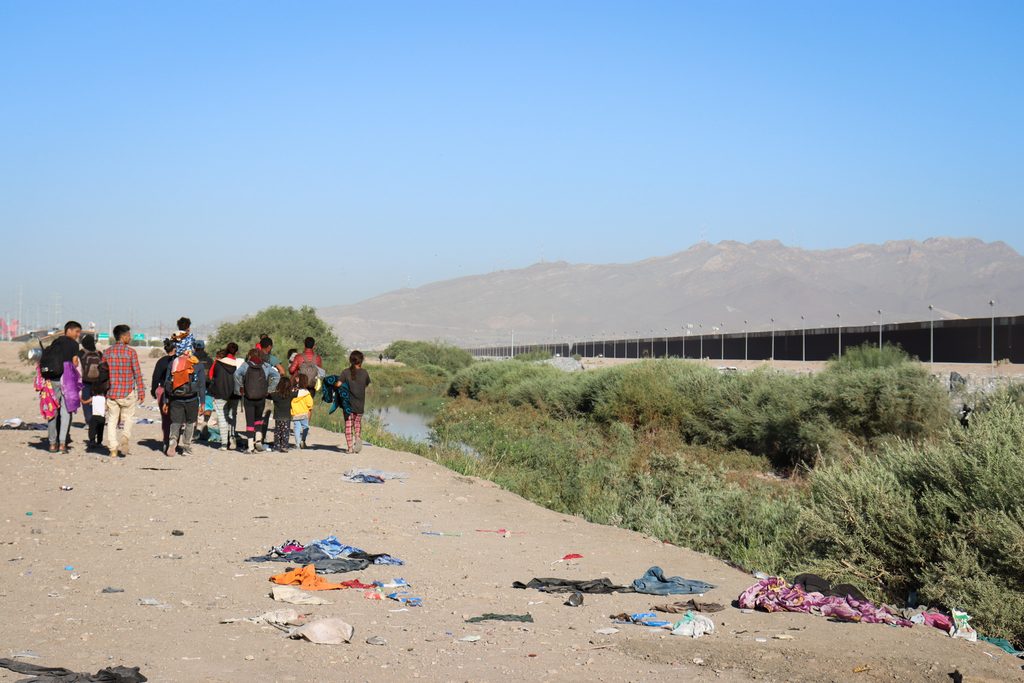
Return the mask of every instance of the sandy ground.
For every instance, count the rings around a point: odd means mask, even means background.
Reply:
[[[941,681],[957,670],[969,681],[1024,681],[1022,662],[987,644],[953,640],[935,629],[835,623],[808,615],[745,613],[731,607],[713,615],[719,632],[696,641],[625,624],[612,636],[597,635],[613,613],[647,610],[660,599],[636,594],[588,595],[582,608],[562,606],[562,597],[512,589],[512,581],[549,576],[579,579],[607,577],[626,584],[656,564],[671,574],[702,579],[719,586],[705,598],[729,605],[754,579],[717,560],[631,532],[548,511],[484,481],[463,477],[414,455],[371,447],[354,456],[341,453],[339,435],[313,430],[314,450],[286,455],[223,453],[198,446],[192,458],[167,458],[158,454],[159,424],[135,426],[136,448],[124,462],[83,453],[81,426],[73,428],[73,453],[63,457],[44,452],[44,432],[0,430],[0,473],[5,488],[0,504],[0,657],[31,650],[40,657],[23,661],[90,671],[117,664],[140,666],[151,681],[459,680],[635,681],[659,678],[735,681]],[[425,604],[402,612],[398,603],[366,600],[359,589],[318,593],[334,604],[299,608],[318,616],[340,616],[356,628],[352,644],[331,646],[288,640],[280,631],[247,623],[220,624],[221,619],[250,616],[288,606],[269,599],[269,577],[287,565],[246,563],[242,560],[290,538],[309,540],[333,534],[349,544],[402,557],[408,564],[336,576],[340,580],[406,578]],[[0,384],[0,416],[37,420],[36,398],[28,384]],[[344,483],[339,476],[351,467],[371,467],[408,473],[406,482],[369,485]],[[464,624],[464,618],[489,612],[532,614],[536,623]],[[476,530],[501,528],[517,532],[509,538]],[[585,556],[574,563],[554,563],[569,552]],[[155,598],[167,608],[139,605],[142,598]],[[461,536],[426,536],[423,531],[461,532]],[[371,635],[385,638],[384,647],[365,643]],[[0,682],[21,677],[0,669]],[[466,635],[481,635],[479,642],[459,642]],[[123,593],[102,594],[107,586],[125,589]]]

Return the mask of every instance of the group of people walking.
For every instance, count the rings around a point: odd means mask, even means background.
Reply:
[[[229,343],[211,359],[203,342],[193,337],[189,318],[178,319],[178,332],[164,341],[164,355],[156,362],[148,391],[160,410],[163,440],[162,450],[166,456],[189,455],[196,440],[218,445],[221,451],[234,450],[288,452],[293,437],[296,448],[307,449],[310,419],[315,407],[315,396],[322,391],[326,402],[343,395],[347,452],[358,453],[362,445],[361,426],[366,390],[371,382],[361,351],[351,352],[348,366],[337,376],[327,376],[314,338],[306,337],[303,350],[289,349],[282,364],[269,335],[262,335],[257,345],[240,357],[238,343]],[[81,406],[87,427],[86,450],[102,448],[104,437],[111,456],[124,458],[129,452],[136,408],[144,402],[147,393],[138,357],[127,324],[114,327],[111,345],[101,353],[92,334],[83,334],[81,324],[69,320],[60,336],[41,351],[34,387],[40,396],[40,411],[47,421],[49,451],[69,453],[71,419]],[[244,432],[238,429],[239,407],[245,420]],[[272,435],[268,438],[271,416],[274,422]]]

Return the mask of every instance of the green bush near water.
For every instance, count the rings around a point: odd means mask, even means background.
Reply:
[[[335,366],[340,370],[347,362],[347,351],[328,324],[318,317],[313,307],[305,306],[298,309],[284,306],[271,306],[237,322],[221,324],[210,340],[207,349],[211,356],[230,342],[238,343],[241,355],[257,345],[262,334],[268,334],[274,342],[274,353],[287,365],[285,354],[289,348],[303,349],[303,342],[306,337],[313,337],[317,343],[317,351],[322,357],[329,374]]]
[[[448,395],[536,408],[559,418],[584,417],[599,424],[624,423],[638,429],[660,428],[676,430],[688,443],[726,449],[741,449],[769,458],[777,468],[794,468],[849,454],[852,444],[862,446],[887,437],[918,438],[937,435],[950,420],[945,390],[923,368],[897,349],[874,352],[881,358],[869,365],[855,359],[833,363],[826,371],[813,375],[789,375],[765,369],[752,372],[724,374],[702,365],[676,360],[646,361],[583,373],[566,374],[550,366],[515,363],[476,364],[461,371],[452,380]],[[871,352],[857,353],[860,358],[872,359]]]
[[[438,342],[412,341],[401,341],[394,342],[385,349],[384,354],[388,357],[412,367],[426,368],[438,368],[447,373],[454,373],[473,364],[473,357],[469,352],[456,347]]]

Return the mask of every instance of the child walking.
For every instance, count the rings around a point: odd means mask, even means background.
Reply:
[[[282,378],[277,389],[272,395],[274,425],[273,448],[277,453],[288,453],[290,436],[292,429],[292,403],[297,394],[297,389],[293,383]]]
[[[361,453],[362,446],[361,427],[362,417],[365,410],[365,402],[366,388],[372,383],[369,374],[362,366],[364,359],[364,353],[354,349],[349,356],[350,367],[343,370],[335,386],[342,387],[342,405],[345,415],[345,434],[348,453]]]
[[[297,448],[301,450],[306,448],[306,440],[309,429],[309,419],[313,406],[313,398],[308,389],[309,384],[306,376],[299,374],[292,377],[295,384],[294,397],[291,402],[290,410],[292,427],[294,432]]]

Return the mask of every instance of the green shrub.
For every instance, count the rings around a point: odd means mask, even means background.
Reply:
[[[833,464],[816,469],[810,479],[812,503],[802,516],[802,529],[812,549],[816,567],[832,577],[853,579],[871,590],[875,597],[900,600],[915,589],[923,602],[964,609],[975,617],[974,623],[986,633],[1024,642],[1024,463],[1024,408],[1005,400],[976,415],[969,430],[950,425],[944,441],[915,445],[905,441],[883,444],[876,452],[850,464]]]
[[[556,418],[586,417],[600,424],[624,423],[635,429],[669,428],[677,431],[690,443],[724,449],[741,449],[769,458],[777,467],[787,469],[842,457],[877,440],[896,437],[926,440],[941,433],[952,417],[943,387],[918,363],[910,361],[900,350],[890,346],[883,350],[862,349],[816,376],[792,375],[765,369],[744,373],[720,373],[703,365],[676,360],[639,362],[580,373],[566,373],[545,365],[502,362],[479,364],[455,374],[448,393],[493,403],[535,407]]]
[[[388,357],[413,367],[434,366],[441,368],[447,373],[454,373],[472,364],[473,360],[472,355],[464,350],[441,342],[407,341],[402,340],[391,343],[383,352]]]
[[[242,354],[255,347],[264,333],[274,340],[274,353],[286,364],[285,354],[289,348],[302,349],[305,337],[313,337],[317,343],[317,351],[323,358],[325,366],[337,367],[339,371],[347,362],[347,351],[328,324],[318,317],[313,307],[305,306],[298,309],[282,306],[271,306],[238,322],[221,324],[211,339],[207,349],[211,355],[231,341],[237,343]]]

